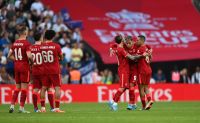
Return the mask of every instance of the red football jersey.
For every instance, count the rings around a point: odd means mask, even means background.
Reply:
[[[44,69],[46,74],[60,74],[59,56],[62,55],[61,49],[60,45],[57,44],[53,42],[44,42],[46,43],[42,43],[41,50],[42,50],[42,54],[44,63]]]
[[[41,44],[35,44],[30,47],[31,54],[33,58],[32,74],[33,75],[43,75],[45,73],[44,70],[43,60],[42,53],[40,47],[41,49]]]
[[[129,59],[127,58],[126,57],[128,53],[126,52],[124,48],[120,47],[117,47],[115,51],[117,57],[118,63],[118,71],[122,72],[126,72],[128,75],[129,71]]]
[[[26,40],[16,40],[13,44],[11,48],[11,49],[13,52],[15,60],[14,61],[14,67],[15,71],[22,72],[26,72],[30,70],[29,62],[27,54],[28,51],[30,51],[29,47],[32,45]]]
[[[112,43],[111,45],[110,43],[110,48],[113,48],[111,49],[116,50],[118,46],[118,44],[116,43]]]
[[[134,60],[129,60],[130,67],[130,71],[136,73],[137,73],[137,60],[132,61]],[[137,47],[138,46],[134,45],[130,48],[127,48],[126,51],[131,55],[136,55],[137,54],[136,50],[137,52]]]
[[[152,72],[150,64],[150,60],[149,57],[144,57],[146,58],[142,58],[138,60],[138,71],[141,75],[141,73],[151,74]],[[143,53],[148,52],[149,49],[150,48],[145,45],[141,46],[137,48],[137,53],[138,55],[142,55]]]

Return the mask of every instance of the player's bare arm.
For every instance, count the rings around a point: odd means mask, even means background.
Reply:
[[[59,56],[59,60],[62,61],[64,59],[63,54],[60,54]]]
[[[115,53],[115,52],[112,47],[111,49],[110,47],[109,52],[111,58]]]
[[[27,51],[26,53],[29,61],[29,65],[30,63],[32,66],[33,62],[33,58],[30,51]]]
[[[10,49],[8,55],[7,54],[7,59],[15,61],[14,60],[14,58],[12,49]]]

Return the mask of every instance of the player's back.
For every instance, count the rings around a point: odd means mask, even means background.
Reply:
[[[150,74],[152,71],[150,65],[150,60],[148,56],[145,57],[140,59],[139,58],[138,63],[139,73],[144,73],[142,72]],[[137,49],[137,53],[138,55],[142,55],[143,53],[148,52],[149,49],[148,46],[144,45],[142,46],[141,46]]]
[[[126,51],[125,52],[124,48],[120,47],[117,47],[115,53],[116,51],[116,54],[118,62],[118,71],[129,72],[129,59],[126,58],[127,54],[128,55]]]
[[[43,61],[42,52],[40,48],[41,48],[41,44],[37,43],[39,44],[35,44],[30,47],[31,54],[33,59],[32,72],[33,75],[43,75],[44,73],[44,68]]]
[[[42,50],[42,54],[44,63],[44,69],[47,75],[48,74],[60,74],[60,68],[59,61],[60,57],[62,54],[61,49],[59,45],[53,42],[44,42],[46,43],[42,43],[41,50]]]
[[[15,68],[14,66],[16,72],[17,71],[22,72],[26,71],[29,71],[30,67],[29,66],[29,62],[27,54],[28,50],[29,51],[31,50],[29,49],[31,45],[27,40],[16,40],[13,44],[11,48],[13,52],[15,60],[14,59]]]

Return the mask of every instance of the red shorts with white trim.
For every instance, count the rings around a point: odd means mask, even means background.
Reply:
[[[15,78],[16,84],[27,83],[31,82],[30,81],[30,71],[22,72],[15,71]]]
[[[150,84],[151,74],[147,74],[144,73],[140,74],[139,73],[138,80],[139,78],[138,84],[150,85],[148,84]]]
[[[60,87],[61,85],[61,75],[59,74],[47,74],[49,75],[44,75],[44,82],[43,80],[42,85],[48,87],[52,87],[53,84],[53,87]]]
[[[36,88],[41,89],[42,85],[42,82],[45,81],[44,75],[32,75],[33,85],[33,89],[34,89]]]
[[[129,88],[130,87],[129,78],[129,74],[124,72],[118,72],[119,78],[119,83],[121,88]]]

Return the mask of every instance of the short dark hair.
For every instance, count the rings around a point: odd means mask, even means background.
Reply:
[[[41,35],[41,33],[37,32],[34,34],[34,37],[35,41],[40,41]]]
[[[125,38],[126,42],[128,40],[133,40],[132,36],[126,36]]]
[[[27,29],[26,26],[22,26],[20,25],[17,30],[18,34],[20,34],[20,35],[25,33],[26,29]]]
[[[146,37],[143,35],[139,35],[138,38],[140,38],[145,42],[146,41]]]
[[[122,41],[122,36],[121,35],[117,35],[115,38],[115,42],[118,44],[120,44]]]
[[[48,40],[52,40],[56,34],[54,30],[47,30],[45,33],[44,38]]]

